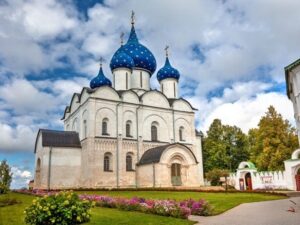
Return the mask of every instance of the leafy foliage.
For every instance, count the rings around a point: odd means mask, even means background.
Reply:
[[[207,132],[207,135],[204,139],[203,151],[204,163],[204,170],[207,172],[215,168],[222,169],[227,169],[231,171],[235,170],[238,166],[238,164],[242,161],[248,160],[249,156],[248,147],[248,140],[247,135],[243,133],[241,129],[235,126],[223,125],[219,119],[215,119]]]
[[[54,195],[46,196],[33,200],[32,205],[25,209],[25,223],[33,225],[48,225],[52,224],[57,225],[71,225],[80,224],[86,222],[90,220],[90,209],[94,203],[84,200],[85,201],[80,200],[78,194],[71,192],[61,192]]]
[[[224,177],[229,175],[229,171],[228,170],[218,169],[214,169],[210,170],[210,171],[206,173],[206,179],[210,181],[212,186],[216,186],[221,185],[220,178],[220,177]]]
[[[261,119],[259,123],[257,128],[249,130],[250,155],[251,161],[254,162],[259,170],[268,170],[272,171],[277,170],[283,170],[284,168],[283,161],[289,159],[292,153],[298,146],[298,141],[295,128],[292,127],[290,123],[282,118],[281,114],[277,113],[277,112],[273,106],[269,106],[267,113]]]
[[[12,179],[12,175],[10,166],[8,165],[6,160],[3,160],[0,165],[0,194],[7,193],[8,189],[9,190]]]

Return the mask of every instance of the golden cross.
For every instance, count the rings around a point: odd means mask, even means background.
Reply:
[[[123,45],[124,32],[123,31],[120,35],[121,45]]]
[[[170,46],[166,45],[165,49],[164,49],[166,53],[166,57],[168,57],[168,51],[169,47]]]
[[[100,57],[99,62],[100,67],[102,67],[102,64],[104,61],[103,57]]]
[[[134,25],[135,21],[135,13],[132,9],[131,18],[131,24]]]

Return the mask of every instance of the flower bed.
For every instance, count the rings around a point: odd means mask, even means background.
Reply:
[[[94,201],[96,204],[96,206],[110,208],[116,208],[121,210],[130,211],[138,211],[146,213],[179,218],[186,218],[190,215],[208,216],[212,214],[212,207],[207,201],[203,200],[198,200],[198,201],[191,199],[181,201],[169,200],[153,200],[135,197],[129,199],[125,198],[84,194],[86,195],[79,195],[80,200],[85,200]],[[39,196],[52,195],[60,192],[55,190],[49,192],[45,190],[35,190],[31,191],[27,190],[18,190],[17,192],[25,194],[29,194]]]
[[[155,214],[163,216],[169,216],[179,218],[186,218],[190,215],[195,215],[206,216],[211,215],[212,209],[210,205],[204,200],[194,201],[196,200],[191,199],[178,202],[174,200],[148,200],[141,198],[136,197],[129,199],[104,196],[94,195],[80,195],[80,199],[84,200],[95,201],[97,206],[101,207],[116,208],[121,210],[130,211],[138,211],[146,213]]]

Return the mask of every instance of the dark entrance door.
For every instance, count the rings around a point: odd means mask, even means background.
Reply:
[[[300,169],[299,167],[297,174],[295,175],[296,183],[296,190],[299,191],[300,191]]]
[[[181,176],[181,165],[177,163],[175,163],[171,165],[171,181],[173,186],[180,186],[182,185]]]
[[[247,190],[252,190],[252,182],[251,175],[252,174],[248,173],[245,175],[245,179],[246,185]]]

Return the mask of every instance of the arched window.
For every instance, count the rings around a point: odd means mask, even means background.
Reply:
[[[180,141],[184,141],[184,127],[181,126],[179,129],[179,139]]]
[[[127,154],[126,157],[126,171],[133,171],[133,165],[132,154]]]
[[[151,140],[154,141],[158,141],[158,127],[157,129],[158,125],[155,121],[153,124],[152,122],[151,129]]]
[[[83,138],[86,138],[87,136],[87,120],[84,120],[83,123]]]
[[[132,122],[131,121],[127,121],[126,124],[126,137],[132,137],[131,132],[131,126]]]
[[[106,117],[104,120],[103,118],[102,125],[102,135],[109,135],[108,132],[108,120]]]
[[[111,170],[112,172],[112,154],[110,153],[105,153],[104,157],[104,161],[103,165],[104,171],[110,172]]]
[[[72,130],[78,132],[78,120],[79,119],[75,118],[72,125]]]

